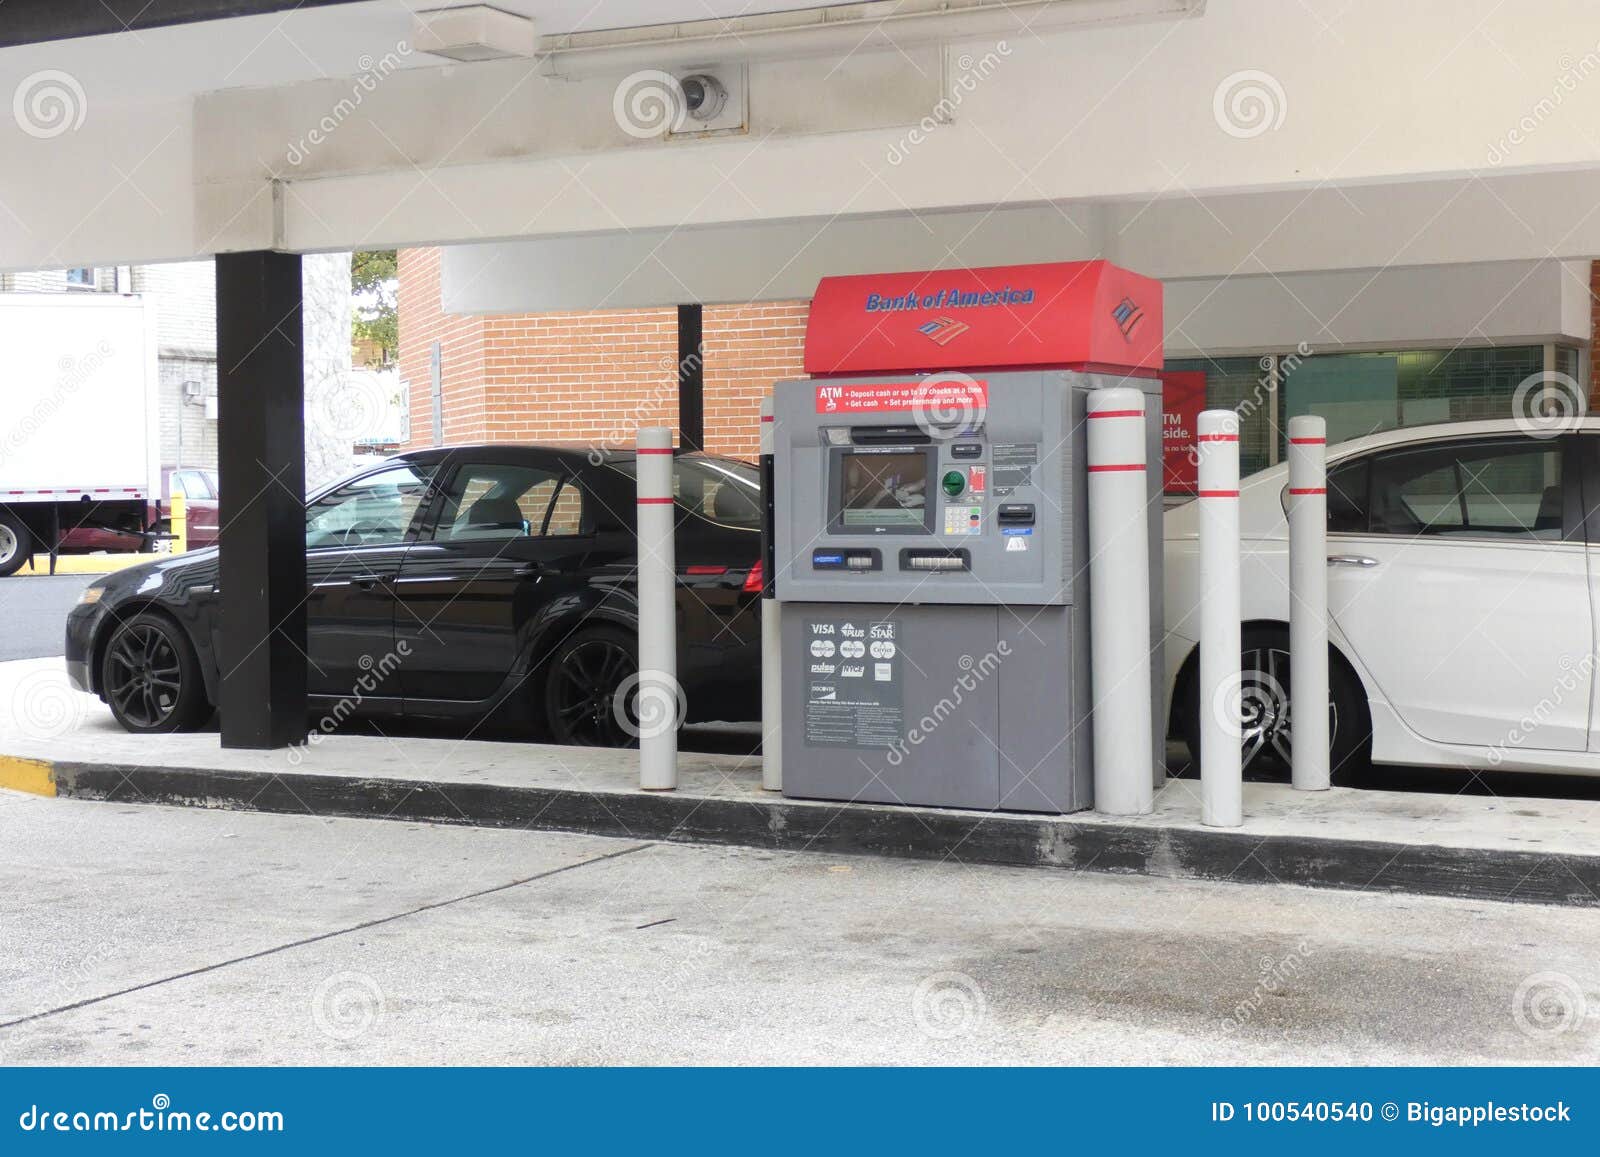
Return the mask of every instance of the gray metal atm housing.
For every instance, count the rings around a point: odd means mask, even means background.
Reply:
[[[908,408],[865,412],[829,408],[847,388],[908,382],[908,376],[788,381],[775,386],[775,591],[782,624],[783,790],[790,797],[1033,812],[1068,812],[1092,806],[1085,407],[1089,391],[1111,385],[1138,387],[1147,394],[1151,579],[1152,703],[1160,704],[1161,437],[1159,380],[1061,371],[986,374],[987,406],[969,419],[942,426]],[[1157,710],[1154,751],[1163,751],[1164,729]]]

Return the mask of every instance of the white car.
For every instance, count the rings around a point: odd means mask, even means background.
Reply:
[[[1336,779],[1377,763],[1600,774],[1600,718],[1596,712],[1596,631],[1600,586],[1600,419],[1573,419],[1557,432],[1536,431],[1510,418],[1401,429],[1330,446],[1328,456],[1331,759]],[[1253,474],[1240,487],[1243,646],[1246,683],[1244,730],[1247,770],[1286,766],[1289,752],[1286,465]],[[1166,688],[1171,732],[1197,753],[1199,608],[1197,503],[1169,509],[1165,517]]]

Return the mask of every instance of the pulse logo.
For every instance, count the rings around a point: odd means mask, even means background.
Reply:
[[[970,326],[965,323],[943,314],[918,327],[918,331],[939,346],[943,347],[968,330]]]
[[[1124,338],[1131,341],[1133,335],[1143,318],[1143,313],[1139,306],[1130,298],[1124,297],[1112,311],[1112,316]]]

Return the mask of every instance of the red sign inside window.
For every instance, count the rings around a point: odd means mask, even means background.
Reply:
[[[1167,493],[1193,493],[1198,487],[1196,448],[1196,430],[1199,413],[1205,408],[1207,383],[1205,371],[1171,371],[1163,373],[1163,436],[1164,488]]]

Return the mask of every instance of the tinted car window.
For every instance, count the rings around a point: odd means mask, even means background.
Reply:
[[[450,483],[434,536],[437,541],[463,541],[582,533],[582,492],[556,472],[543,467],[495,464],[468,464],[459,469]]]
[[[1455,444],[1375,456],[1372,468],[1370,526],[1374,533],[1445,537],[1483,537],[1558,540],[1563,530],[1562,453],[1558,444],[1527,439],[1512,442]]]
[[[1368,527],[1368,483],[1370,475],[1370,466],[1368,458],[1339,465],[1328,472],[1326,481],[1327,527],[1329,533],[1364,533]]]
[[[307,506],[307,547],[386,545],[403,542],[417,511],[428,496],[428,480],[417,468],[408,465],[388,469],[350,481]]]
[[[750,464],[732,459],[695,455],[675,457],[673,464],[673,489],[678,505],[708,521],[735,528],[760,530],[762,509],[759,471]],[[622,461],[614,464],[614,468],[631,478],[636,477],[634,461]]]

